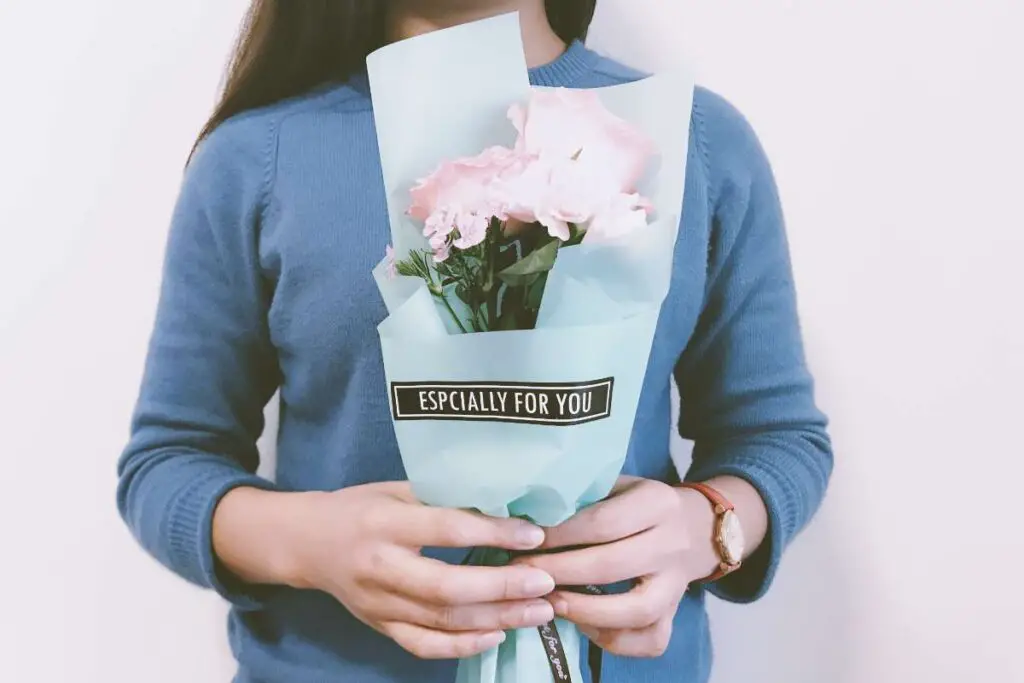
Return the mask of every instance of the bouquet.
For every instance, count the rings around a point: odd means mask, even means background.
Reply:
[[[517,15],[511,14],[432,33],[382,48],[369,57],[368,66],[393,242],[373,273],[390,315],[378,326],[394,426],[406,472],[419,499],[428,504],[475,509],[492,516],[519,516],[543,526],[555,526],[608,494],[622,469],[662,302],[668,290],[683,197],[693,85],[685,75],[661,75],[601,90],[530,88]],[[559,620],[544,627],[515,631],[496,650],[459,662],[459,683],[536,683],[544,681],[581,681],[579,634],[571,624]],[[501,550],[477,549],[469,557],[478,564],[499,564],[510,560]]]

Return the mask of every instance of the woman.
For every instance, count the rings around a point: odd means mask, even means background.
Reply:
[[[217,591],[233,603],[230,632],[241,683],[453,681],[455,659],[492,648],[505,629],[538,626],[559,615],[575,622],[602,651],[605,681],[706,681],[711,651],[704,603],[706,590],[734,601],[754,600],[767,589],[783,549],[818,507],[831,470],[830,445],[804,362],[782,217],[770,168],[748,123],[722,99],[700,88],[695,95],[686,195],[671,288],[660,318],[623,477],[609,498],[552,529],[418,504],[406,483],[390,420],[376,326],[386,315],[370,274],[388,240],[388,224],[363,58],[377,45],[509,10],[519,10],[532,81],[542,86],[601,87],[642,77],[582,46],[595,0],[506,0],[255,0],[223,97],[191,158],[169,235],[162,293],[131,438],[120,464],[119,510],[144,547],[180,576]],[[255,476],[263,407],[280,388],[281,412],[276,483]],[[681,393],[678,432],[695,443],[692,467],[681,485],[669,456],[670,390],[673,377]],[[462,548],[481,545],[520,550],[552,550],[501,568],[458,566]],[[629,593],[597,596],[564,592],[555,586],[615,583],[636,580]]]

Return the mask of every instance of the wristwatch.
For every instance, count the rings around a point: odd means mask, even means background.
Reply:
[[[714,510],[715,520],[713,540],[719,559],[719,568],[714,572],[700,583],[712,583],[737,570],[741,565],[745,544],[742,527],[732,504],[720,493],[708,485],[700,483],[684,482],[679,487],[695,490],[708,499]]]

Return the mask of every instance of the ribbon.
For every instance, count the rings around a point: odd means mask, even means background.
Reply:
[[[573,683],[568,659],[555,621],[552,621],[537,628],[547,656],[553,679],[557,683]],[[500,566],[510,563],[514,558],[530,554],[491,548],[472,548],[463,561],[463,565]],[[601,648],[590,641],[588,653],[588,663],[592,676],[592,683],[600,683],[603,655]],[[597,585],[560,587],[562,590],[599,596],[606,595],[606,591]],[[569,549],[561,548],[553,552],[562,552]],[[540,551],[544,553],[553,551]]]

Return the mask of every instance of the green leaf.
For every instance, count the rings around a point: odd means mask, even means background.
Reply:
[[[555,262],[560,241],[554,240],[532,252],[519,261],[501,271],[498,276],[504,283],[512,287],[531,285],[536,282],[540,275],[545,273],[551,269]]]
[[[455,287],[454,291],[457,297],[466,304],[470,306],[470,299],[469,292],[466,286],[460,283]]]
[[[410,261],[418,268],[425,271],[427,265],[423,255],[420,251],[412,251],[409,255]]]
[[[570,237],[568,241],[562,246],[574,246],[580,244],[587,231],[581,229],[576,223],[569,223]]]
[[[420,271],[412,261],[408,260],[402,260],[395,263],[396,272],[400,275],[408,277],[420,277],[421,275]]]

